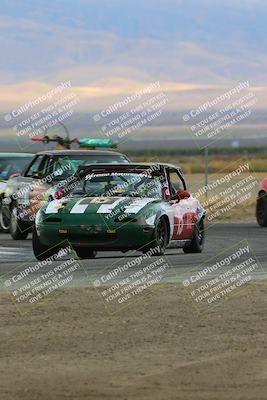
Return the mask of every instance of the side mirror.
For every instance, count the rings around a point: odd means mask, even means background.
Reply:
[[[191,196],[189,192],[181,189],[180,188],[177,192],[177,198],[180,200],[188,198]]]
[[[180,189],[178,190],[177,190],[175,198],[172,200],[175,200],[177,203],[177,199],[179,201],[184,199],[188,199],[191,195],[190,194],[187,190]]]
[[[173,204],[178,204],[180,201],[181,200],[189,198],[191,196],[189,192],[182,189],[180,189],[175,193],[177,194],[173,195],[171,199],[170,204],[175,205]]]

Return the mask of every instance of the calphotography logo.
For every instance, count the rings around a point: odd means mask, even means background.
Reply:
[[[9,293],[11,299],[20,314],[23,315],[30,313],[32,310],[32,306],[41,305],[45,305],[52,294],[60,294],[60,290],[64,289],[74,283],[76,276],[80,279],[78,274],[83,273],[82,268],[77,259],[74,251],[71,245],[66,242],[63,242],[56,247],[52,247],[43,254],[42,261],[35,263],[30,262],[20,265],[14,270],[9,272],[8,278],[4,278],[4,286]]]
[[[182,282],[193,302],[199,311],[208,311],[211,306],[222,303],[241,290],[246,290],[247,285],[253,283],[259,273],[264,271],[248,241],[244,240],[218,254],[214,258],[207,261],[196,269],[186,274],[186,278]]]
[[[258,99],[253,91],[249,91],[250,87],[249,81],[240,82],[240,83],[232,89],[213,99],[208,101],[197,108],[182,116],[183,121],[187,123],[194,123],[190,126],[190,130],[193,135],[194,140],[199,147],[204,147],[221,138],[221,136],[229,133],[230,128],[233,128],[236,124],[243,123],[252,116],[253,108],[258,102]],[[207,144],[203,145],[205,138]]]
[[[255,202],[260,181],[257,175],[252,168],[251,163],[247,160],[238,160],[227,166],[225,170],[219,171],[209,177],[209,181],[205,186],[197,188],[197,189],[192,195],[200,200],[206,210],[206,220],[209,224],[209,227],[218,222],[233,217],[241,213],[246,214],[246,207],[250,207],[251,203]]]
[[[53,89],[42,95],[32,99],[28,102],[20,106],[4,116],[4,120],[8,125],[8,127],[14,131],[17,142],[21,150],[23,150],[30,147],[30,140],[28,145],[25,145],[25,138],[32,139],[45,135],[49,129],[50,129],[61,123],[65,122],[73,115],[75,107],[79,104],[80,100],[76,93],[71,91],[71,81],[61,82],[61,83]]]
[[[129,305],[133,304],[138,300],[142,300],[142,296],[149,294],[153,290],[157,289],[162,282],[165,276],[170,273],[171,268],[166,257],[162,256],[163,257],[154,258],[153,256],[157,255],[159,251],[159,247],[152,247],[144,254],[138,257],[133,256],[128,259],[128,257],[123,259],[123,263],[116,263],[106,270],[99,273],[93,280],[93,285],[96,289],[107,311],[112,314],[120,311]]]
[[[105,109],[101,110],[99,114],[94,115],[93,119],[102,134],[103,135],[109,138],[114,138],[122,143],[136,135],[139,130],[155,122],[158,118],[162,116],[165,109],[170,101],[164,92],[159,81],[156,81],[128,96],[122,98],[115,103],[110,105]]]

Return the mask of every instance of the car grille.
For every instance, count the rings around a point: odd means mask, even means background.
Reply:
[[[117,234],[115,233],[109,233],[111,234],[105,233],[96,233],[92,234],[73,234],[63,235],[64,237],[72,242],[87,242],[85,243],[92,242],[111,241],[113,241],[117,239]]]

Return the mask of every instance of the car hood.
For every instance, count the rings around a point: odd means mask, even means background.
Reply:
[[[150,204],[162,201],[154,198],[144,198],[122,197],[115,197],[93,197],[75,198],[55,200],[50,202],[46,204],[43,210],[45,214],[83,214],[114,214],[114,215],[122,213],[129,214],[137,214]]]

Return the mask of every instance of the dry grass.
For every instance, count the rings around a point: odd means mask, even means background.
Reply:
[[[208,211],[214,203],[213,199],[215,195],[221,193],[234,185],[238,182],[251,175],[252,175],[254,180],[251,182],[255,182],[255,186],[247,191],[252,194],[249,199],[239,205],[232,208],[229,212],[224,212],[220,217],[216,217],[216,221],[231,222],[255,222],[255,213],[256,201],[258,190],[259,183],[266,177],[266,173],[244,173],[238,177],[232,178],[230,183],[221,185],[217,190],[212,190],[208,192],[208,197],[206,198],[204,194],[198,198]],[[191,193],[197,193],[199,189],[205,186],[205,174],[187,174],[187,178],[188,188]],[[226,175],[222,173],[217,173],[215,174],[210,174],[208,182],[211,184],[216,180]]]
[[[267,176],[267,164],[266,157],[258,155],[254,157],[249,157],[245,158],[241,156],[235,155],[210,155],[209,158],[209,173],[217,173],[223,170],[227,172],[231,172],[231,164],[238,159],[246,161],[249,161],[251,168],[256,172],[265,172]],[[192,156],[179,156],[175,157],[165,156],[159,156],[158,161],[162,162],[166,162],[166,158],[169,163],[171,163],[180,166],[186,174],[200,174],[205,172],[205,161],[203,156],[199,155],[199,156],[196,155]],[[143,162],[156,161],[154,157],[150,159],[144,156],[142,157],[134,157],[134,161]]]

